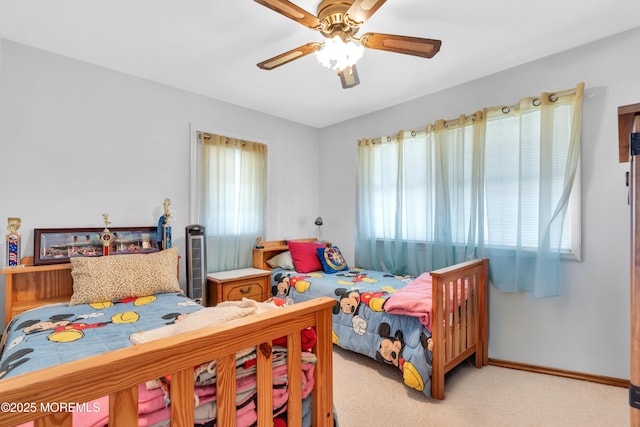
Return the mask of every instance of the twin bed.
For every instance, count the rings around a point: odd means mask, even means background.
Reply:
[[[19,314],[10,322],[4,335],[0,367],[0,426],[12,426],[33,420],[35,426],[85,426],[192,425],[247,426],[298,425],[333,426],[332,389],[331,300],[326,298],[282,309],[272,304],[250,301],[230,302],[217,308],[203,308],[176,291],[177,251],[167,250],[154,254],[72,259],[72,269],[64,270],[73,277],[73,294],[69,302],[39,307]],[[81,296],[109,292],[112,297],[87,304]]]
[[[272,295],[286,305],[307,301],[323,296],[334,298],[332,321],[332,342],[341,347],[370,357],[398,368],[406,385],[436,399],[444,399],[444,374],[474,354],[475,364],[479,368],[488,363],[488,325],[487,306],[488,260],[484,259],[470,261],[414,277],[401,277],[382,272],[348,267],[337,247],[310,239],[299,239],[288,241],[260,242],[260,247],[253,250],[253,267],[272,270]]]
[[[248,301],[224,303],[215,308],[202,308],[176,290],[175,266],[178,259],[175,249],[156,254],[72,259],[73,295],[70,302],[36,308],[15,316],[5,331],[0,359],[0,402],[7,402],[0,412],[0,425],[17,425],[34,419],[34,426],[57,425],[176,425],[334,425],[332,386],[332,343],[371,356],[401,369],[406,384],[438,399],[444,398],[444,374],[474,353],[477,367],[487,363],[486,287],[487,260],[472,261],[432,273],[433,305],[429,313],[404,314],[400,297],[394,314],[390,308],[403,283],[414,282],[408,278],[377,277],[374,271],[351,270],[336,274],[302,273],[275,268],[272,278],[288,276],[286,291],[278,293],[278,283],[274,283],[274,298],[265,304]],[[254,268],[271,268],[267,262],[289,251],[286,241],[262,242],[263,248],[254,250]],[[339,288],[359,294],[350,314],[343,310],[350,306],[335,291]],[[323,275],[334,281],[327,292],[310,280]],[[112,280],[114,293],[101,296],[99,303],[82,300],[109,288]],[[358,336],[369,343],[359,348]],[[371,286],[375,283],[383,284],[378,291]],[[379,282],[364,281],[365,277]]]

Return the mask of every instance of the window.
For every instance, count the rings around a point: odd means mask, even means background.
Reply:
[[[546,202],[540,198],[548,191],[549,200],[559,200],[564,188],[565,171],[569,151],[572,109],[571,105],[563,105],[554,109],[554,137],[548,154],[552,159],[549,163],[550,177],[545,190],[541,189],[540,167],[541,148],[540,125],[540,110],[532,110],[517,116],[499,116],[487,120],[486,126],[485,181],[486,202],[485,209],[485,240],[489,246],[511,248],[520,245],[531,250],[536,250],[539,244],[540,234],[538,229],[540,204]],[[560,237],[560,249],[566,256],[570,254],[579,259],[580,251],[580,213],[579,191],[573,191],[565,219],[564,225],[559,233]]]
[[[484,240],[491,246],[498,248],[512,248],[520,245],[536,251],[539,237],[538,226],[540,198],[540,110],[534,110],[519,116],[497,116],[487,120],[485,132],[484,174]],[[414,135],[404,136],[400,142],[397,137],[385,137],[372,143],[370,162],[375,170],[384,172],[371,175],[372,187],[371,195],[374,208],[374,236],[379,239],[400,235],[403,240],[430,242],[435,240],[435,223],[438,192],[436,188],[436,173],[440,168],[435,161],[438,155],[432,132],[413,132]],[[469,223],[466,219],[471,213],[471,195],[472,145],[460,141],[473,141],[474,126],[467,125],[462,129],[445,130],[446,138],[456,152],[446,168],[451,182],[449,207],[453,224],[453,244],[465,244],[469,231]],[[558,200],[563,190],[570,136],[572,109],[568,104],[556,109],[551,168],[550,199]],[[580,215],[579,192],[573,190],[561,235],[561,250],[578,258],[580,253]],[[579,187],[579,169],[574,187]],[[402,212],[402,218],[398,220],[398,212]],[[457,138],[462,133],[464,138]]]
[[[204,226],[207,239],[207,257],[208,271],[219,271],[252,266],[251,249],[255,244],[256,237],[264,234],[266,206],[266,194],[267,148],[265,144],[210,133],[198,132],[196,141],[192,145],[192,220],[196,223]]]
[[[537,296],[558,295],[559,257],[580,258],[580,171],[579,167],[582,103],[584,84],[580,83],[575,89],[523,99],[515,106],[487,108],[474,114],[447,121],[441,120],[420,130],[401,131],[397,136],[360,140],[358,144],[356,262],[363,267],[391,271],[397,274],[416,274],[450,265],[476,257],[490,257],[492,281],[500,290],[533,292]]]

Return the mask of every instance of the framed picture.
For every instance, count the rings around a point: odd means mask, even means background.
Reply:
[[[103,232],[105,228],[48,228],[46,229],[34,229],[34,264],[39,265],[63,263],[68,263],[70,258],[75,257],[103,256],[103,244],[99,237]],[[113,227],[108,229],[113,236],[109,249],[109,255],[145,253],[157,252],[159,248],[157,237],[157,227],[152,226],[148,227]]]

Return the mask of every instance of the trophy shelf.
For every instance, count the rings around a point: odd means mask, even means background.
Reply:
[[[26,256],[21,266],[5,268],[0,271],[5,277],[5,327],[16,314],[42,305],[69,301],[73,292],[73,283],[70,263],[34,266],[29,264],[29,260]]]

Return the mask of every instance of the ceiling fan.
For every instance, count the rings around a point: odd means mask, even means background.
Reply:
[[[366,33],[359,37],[355,36],[362,24],[369,19],[387,0],[322,0],[317,9],[317,15],[312,14],[287,0],[254,0],[257,2],[309,28],[317,30],[328,40],[323,43],[311,42],[256,64],[261,69],[270,70],[315,52],[324,65],[337,69],[343,88],[350,88],[360,84],[355,63],[362,55],[364,48],[376,49],[428,58],[432,57],[439,51],[441,44],[440,40],[380,33]],[[346,49],[337,56],[331,56],[331,49]]]

